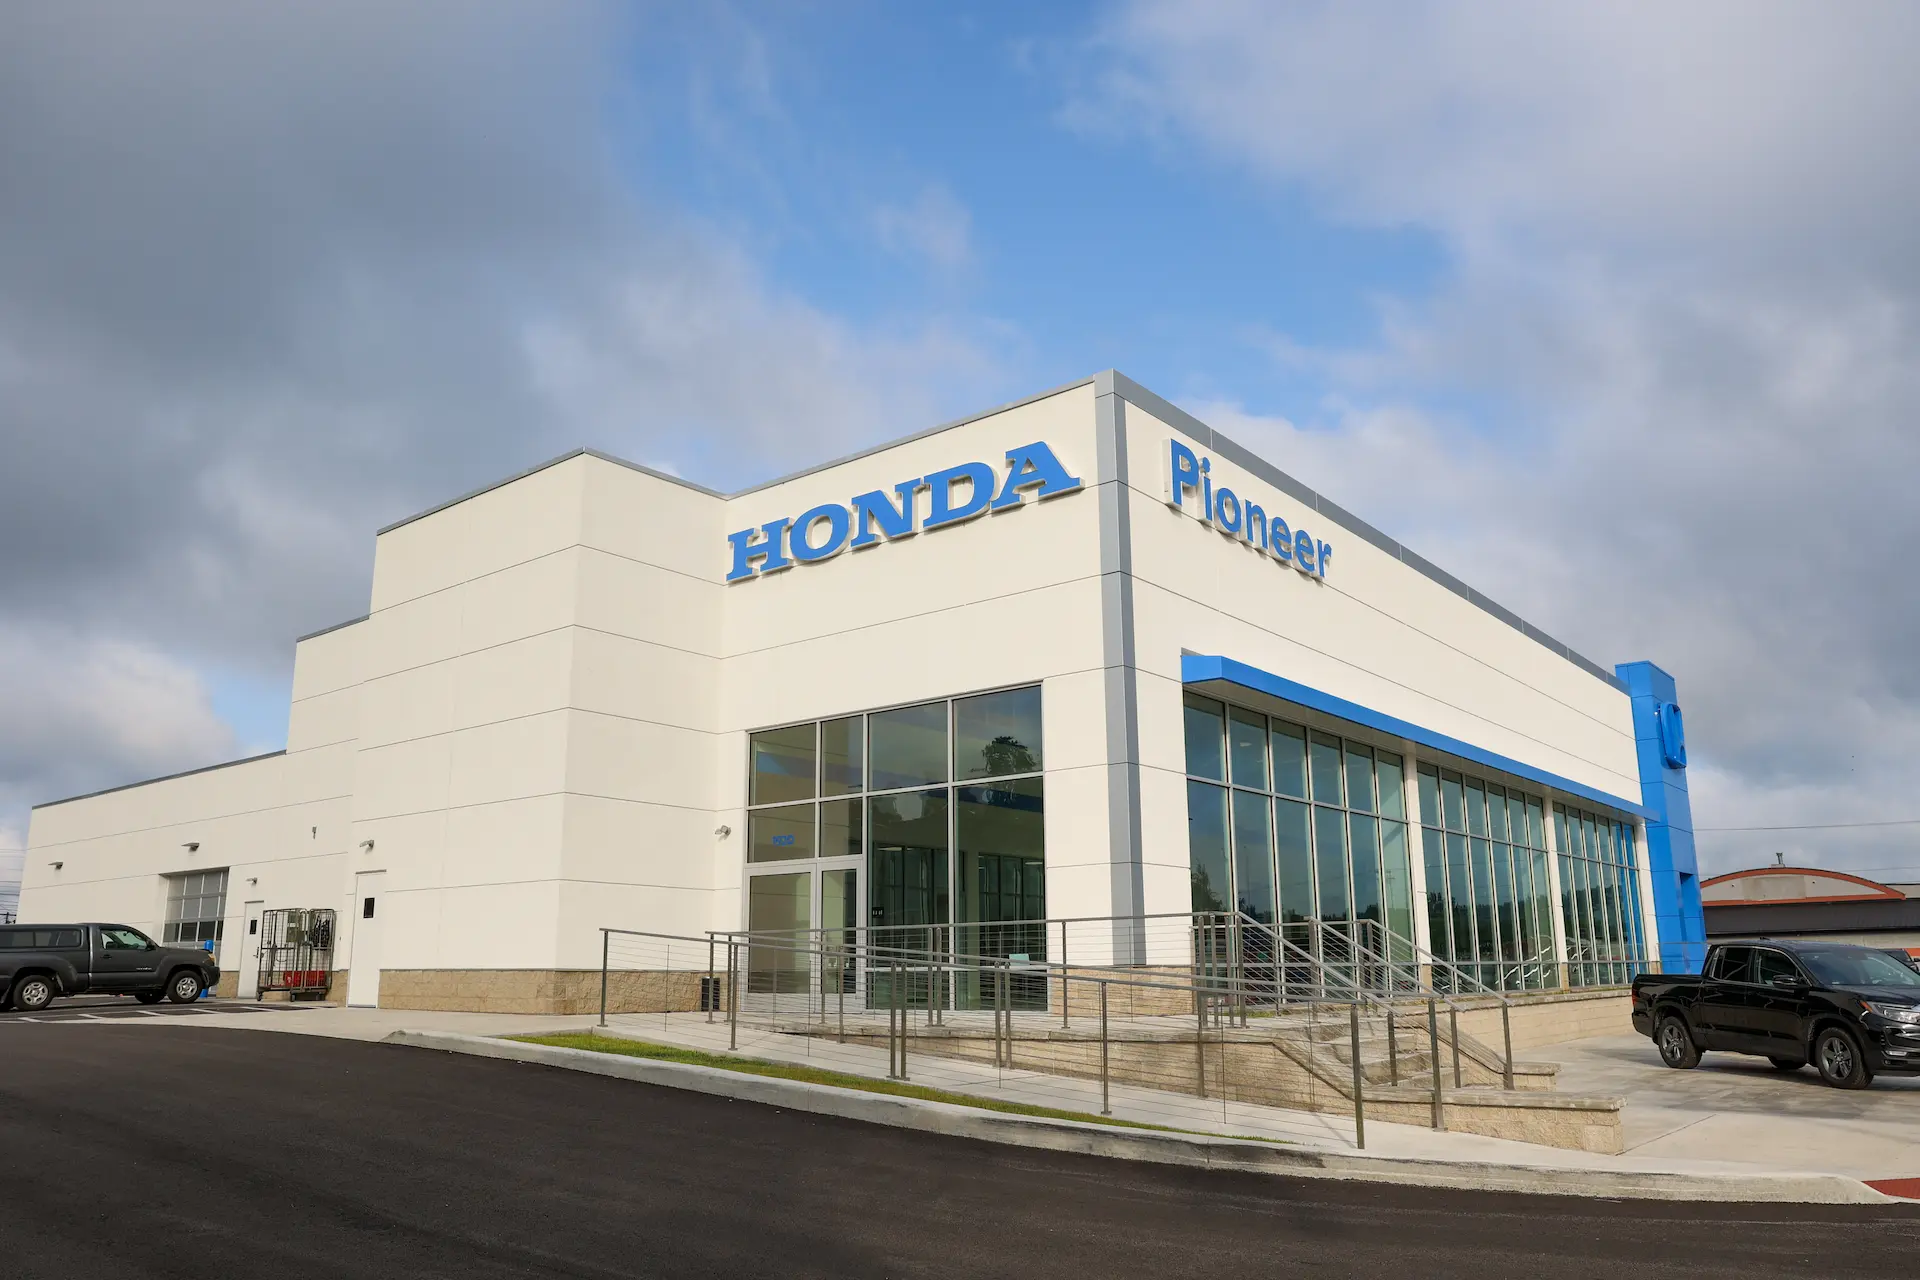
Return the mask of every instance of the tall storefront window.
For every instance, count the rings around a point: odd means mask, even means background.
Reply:
[[[1045,944],[1044,755],[1040,686],[1028,686],[750,733],[747,826],[748,928],[755,933],[850,941],[856,929],[867,947],[950,951],[957,955],[1045,960]],[[810,979],[788,950],[771,945],[749,949],[750,991],[803,990]],[[977,990],[930,991],[922,978],[908,993],[909,1002],[974,1003]],[[876,1001],[889,998],[877,973],[866,989]],[[858,990],[858,975],[848,970],[842,977],[848,991]],[[1044,1004],[1044,984],[1034,994]]]
[[[1628,824],[1590,812],[1555,804],[1553,811],[1561,881],[1561,906],[1566,928],[1570,980],[1580,985],[1607,985],[1630,981],[1644,955],[1633,827]]]
[[[1423,764],[1417,772],[1429,939],[1434,956],[1455,966],[1468,979],[1457,984],[1471,990],[1476,984],[1499,990],[1526,990],[1558,985],[1555,968],[1551,905],[1542,799],[1484,780]],[[1438,967],[1434,980],[1444,988],[1454,975]]]
[[[1280,929],[1294,939],[1316,939],[1315,924],[1393,948],[1400,959],[1411,958],[1412,905],[1402,756],[1191,694],[1184,699],[1192,909],[1204,912],[1235,912]]]

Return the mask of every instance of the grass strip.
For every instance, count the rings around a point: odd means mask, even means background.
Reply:
[[[1186,1129],[958,1093],[893,1080],[879,1079],[807,1066],[630,1039],[584,1033],[552,1033],[505,1037],[514,1041],[713,1068],[741,1073],[956,1105],[1021,1116],[1072,1121],[1115,1127],[1197,1136],[1220,1137],[1285,1145],[1284,1140]]]

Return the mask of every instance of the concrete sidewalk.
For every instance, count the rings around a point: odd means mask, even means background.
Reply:
[[[1683,1151],[1646,1151],[1617,1156],[1555,1148],[1497,1138],[1368,1120],[1365,1125],[1367,1155],[1398,1159],[1609,1172],[1715,1174],[1838,1174],[1857,1179],[1899,1178],[1920,1164],[1911,1148],[1895,1155],[1892,1142],[1877,1146],[1869,1158],[1843,1159],[1840,1150],[1826,1151],[1824,1160],[1803,1160],[1737,1130],[1728,1130],[1727,1141],[1703,1140]],[[1115,1084],[1109,1088],[1113,1117],[1202,1133],[1275,1139],[1328,1152],[1358,1153],[1352,1113],[1297,1111]],[[992,1099],[1093,1114],[1101,1110],[1100,1082],[1050,1075],[910,1052],[908,1068],[912,1083]],[[887,1069],[884,1049],[786,1035],[739,1027],[737,1054],[884,1079]],[[605,1033],[727,1054],[728,1025],[697,1014],[615,1016]],[[1607,1095],[1617,1090],[1592,1084],[1569,1085],[1563,1080],[1563,1092]],[[1555,1049],[1529,1051],[1534,1059],[1555,1060]],[[1850,1142],[1850,1125],[1845,1137],[1828,1141],[1837,1148]]]

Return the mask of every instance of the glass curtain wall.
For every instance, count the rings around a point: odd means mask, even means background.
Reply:
[[[1556,804],[1553,809],[1561,879],[1561,907],[1565,921],[1570,980],[1578,985],[1624,984],[1640,971],[1645,953],[1633,826],[1606,816]]]
[[[1522,990],[1556,986],[1543,799],[1484,780],[1423,764],[1417,770],[1423,863],[1426,875],[1426,910],[1432,951],[1438,960],[1451,962],[1458,974],[1437,965],[1433,980],[1439,988]]]
[[[869,949],[1045,961],[1045,907],[1043,741],[1039,685],[760,731],[749,735],[748,930],[848,942],[860,930]],[[749,990],[805,990],[810,981],[807,957],[765,945],[749,952]],[[923,974],[909,981],[908,1000],[917,1006],[956,1001],[969,1008],[984,996],[978,981],[962,980],[953,993],[931,988]],[[1045,978],[1017,976],[1014,1000],[1046,1006]],[[808,911],[799,912],[800,891],[783,882],[756,889],[762,878],[791,876],[805,880]],[[892,999],[883,974],[874,973],[865,988],[876,1005]],[[842,980],[855,991],[858,974],[848,969]]]
[[[1394,945],[1400,959],[1410,958],[1412,926],[1403,758],[1396,754],[1189,693],[1184,702],[1192,909],[1197,912],[1236,913],[1278,929],[1289,941],[1322,950],[1357,936],[1371,947]]]

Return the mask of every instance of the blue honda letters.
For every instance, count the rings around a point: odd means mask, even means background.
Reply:
[[[1004,480],[992,465],[982,462],[967,463],[896,484],[891,491],[875,490],[852,497],[847,504],[823,504],[794,517],[785,517],[727,535],[732,554],[727,582],[830,558],[850,548],[857,549],[956,524],[1021,505],[1029,489],[1039,501],[1083,488],[1082,479],[1069,474],[1046,443],[1037,442],[1007,451]],[[927,518],[918,523],[917,493],[930,490]]]

